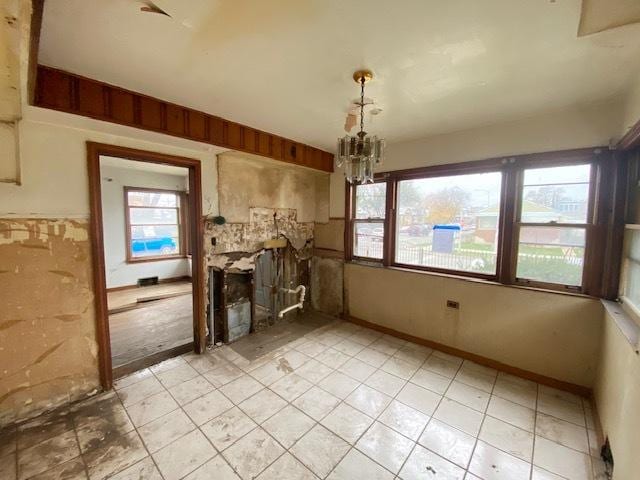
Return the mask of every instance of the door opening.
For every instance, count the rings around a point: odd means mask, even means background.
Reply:
[[[204,313],[204,281],[202,239],[201,177],[199,160],[88,142],[87,146],[90,185],[95,304],[101,382],[104,389],[111,388],[113,379],[188,351],[203,352],[206,342],[206,329]]]

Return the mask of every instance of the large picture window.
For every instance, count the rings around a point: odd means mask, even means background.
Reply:
[[[486,279],[503,283],[588,294],[598,296],[605,290],[603,272],[606,268],[603,252],[607,241],[605,231],[611,206],[604,194],[611,191],[615,165],[605,149],[585,149],[431,167],[380,173],[374,184],[348,186],[347,260],[367,259],[384,265]]]
[[[501,188],[501,172],[435,177],[399,181],[396,220],[395,262],[399,264],[429,267],[434,269],[489,274],[496,274]]]
[[[127,261],[132,262],[181,257],[185,255],[181,203],[183,192],[125,187],[125,210],[127,249]]]

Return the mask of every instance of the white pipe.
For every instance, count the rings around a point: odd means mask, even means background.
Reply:
[[[278,318],[283,318],[284,314],[296,309],[302,309],[305,297],[306,292],[306,288],[304,285],[300,285],[295,289],[282,289],[288,293],[296,294],[300,291],[299,301],[298,303],[285,308],[278,313]]]

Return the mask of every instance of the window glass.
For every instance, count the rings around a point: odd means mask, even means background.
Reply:
[[[177,255],[181,253],[180,236],[179,205],[179,195],[171,192],[136,191],[132,190],[127,192],[127,198],[129,217],[129,223],[127,227],[130,233],[129,256],[133,258],[168,256]]]
[[[358,185],[356,188],[356,200],[355,219],[361,219],[377,218],[381,219],[385,218],[386,192],[386,183],[373,183],[375,184]]]
[[[146,224],[150,225],[159,224],[178,224],[177,213],[177,209],[143,208],[134,208],[136,207],[130,209],[130,220],[131,224]]]
[[[164,207],[178,207],[178,197],[174,193],[168,192],[133,191],[128,191],[128,200],[129,206],[141,206]]]
[[[379,260],[383,259],[383,245],[385,232],[384,221],[386,210],[386,183],[382,182],[380,183],[358,185],[355,187],[356,191],[355,202],[355,217],[353,227],[353,256],[358,257],[369,258]]]
[[[527,223],[546,223],[550,222],[565,223],[587,223],[590,173],[591,169],[588,165],[577,165],[556,167],[529,169],[525,170],[522,196],[521,213],[521,221]]]
[[[530,227],[522,226],[520,230],[518,246],[518,258],[516,276],[523,279],[573,286],[581,286],[584,262],[586,229],[580,228],[552,227]]]
[[[502,174],[498,172],[484,173],[398,181],[397,227],[395,261],[402,264],[422,266],[441,269],[489,274],[496,274],[497,248]]]
[[[364,223],[356,223],[354,226],[354,243],[353,256],[362,257],[378,259],[383,259],[384,226],[383,222],[368,222]]]
[[[624,301],[632,306],[636,311],[640,311],[640,230],[632,229],[625,229],[625,247],[624,252],[620,294]]]

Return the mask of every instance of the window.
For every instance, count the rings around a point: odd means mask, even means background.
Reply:
[[[355,197],[353,219],[353,257],[376,259],[381,260],[383,256],[383,244],[385,229],[386,207],[386,182],[361,185],[355,186]]]
[[[183,223],[183,212],[181,207],[183,192],[125,187],[125,207],[127,250],[127,261],[131,262],[180,257],[185,255],[182,227]]]
[[[591,175],[591,164],[524,169],[520,196],[519,212],[516,278],[527,283],[537,282],[563,285],[567,288],[577,289],[582,286],[587,229],[590,222],[589,212],[589,198]]]
[[[434,177],[399,181],[396,220],[395,262],[399,264],[431,267],[435,269],[492,274],[496,273],[502,173],[498,172]]]
[[[431,167],[378,174],[377,183],[366,185],[348,185],[347,259],[365,259],[385,265],[493,280],[505,284],[513,284],[601,296],[607,289],[605,250],[615,259],[616,251],[607,232],[612,217],[612,198],[606,198],[613,190],[615,177],[620,174],[612,155],[602,149],[584,149]]]

